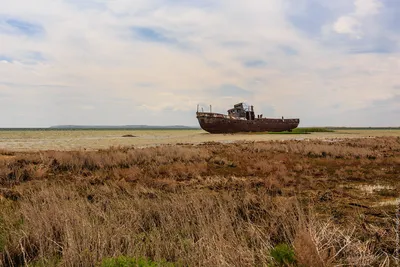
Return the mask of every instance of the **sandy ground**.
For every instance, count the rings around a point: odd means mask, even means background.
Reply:
[[[144,147],[165,144],[190,143],[195,144],[212,141],[221,142],[250,141],[284,140],[295,139],[301,140],[308,139],[323,139],[330,140],[346,138],[352,138],[386,136],[400,136],[400,130],[340,130],[335,132],[329,133],[295,134],[269,134],[261,133],[239,134],[221,134],[217,135],[207,133],[201,130],[99,130],[91,131],[93,130],[37,131],[11,131],[0,131],[0,149],[4,150],[19,151],[60,150],[94,150],[107,148],[113,146],[127,146]],[[136,137],[123,137],[123,135],[133,135]]]

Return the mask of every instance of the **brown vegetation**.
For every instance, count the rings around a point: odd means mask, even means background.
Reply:
[[[54,151],[23,153],[0,151],[0,266],[17,266],[26,264],[72,266],[97,266],[103,258],[123,255],[131,257],[144,257],[154,260],[163,260],[184,266],[262,266],[277,263],[269,252],[282,242],[293,248],[296,260],[292,265],[301,266],[331,266],[337,264],[356,266],[389,266],[394,263],[395,245],[395,206],[376,206],[382,201],[399,197],[400,185],[400,138],[386,137],[332,141],[281,141],[223,144],[211,142],[200,145],[165,146],[142,149],[120,147],[97,151],[82,151],[68,152]],[[372,193],[363,192],[359,185],[384,184],[385,188]]]

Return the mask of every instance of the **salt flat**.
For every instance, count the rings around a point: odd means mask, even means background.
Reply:
[[[259,133],[237,134],[210,134],[202,130],[194,130],[4,130],[0,131],[0,149],[6,150],[19,151],[58,150],[70,151],[71,150],[94,150],[120,146],[128,146],[143,147],[167,144],[187,143],[194,144],[213,141],[218,142],[253,141],[284,140],[322,139],[331,140],[346,138],[353,138],[387,136],[400,136],[400,130],[356,130],[354,129],[338,130],[334,132],[326,132],[306,134],[275,134]],[[122,137],[125,135],[132,135],[135,137]]]

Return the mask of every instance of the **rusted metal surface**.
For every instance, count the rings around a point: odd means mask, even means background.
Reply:
[[[284,119],[286,118],[263,118],[259,115],[255,118],[253,107],[248,110],[244,110],[240,112],[241,116],[236,116],[228,111],[229,115],[219,114],[221,113],[203,112],[196,112],[197,118],[202,129],[210,133],[225,133],[248,132],[273,132],[290,131],[298,126],[301,120],[297,118]]]

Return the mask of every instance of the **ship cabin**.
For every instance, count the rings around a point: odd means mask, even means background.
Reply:
[[[234,105],[234,108],[228,110],[228,115],[233,117],[240,118],[245,118],[248,120],[253,120],[255,119],[255,115],[254,111],[253,106],[249,106],[244,103],[239,103]]]

